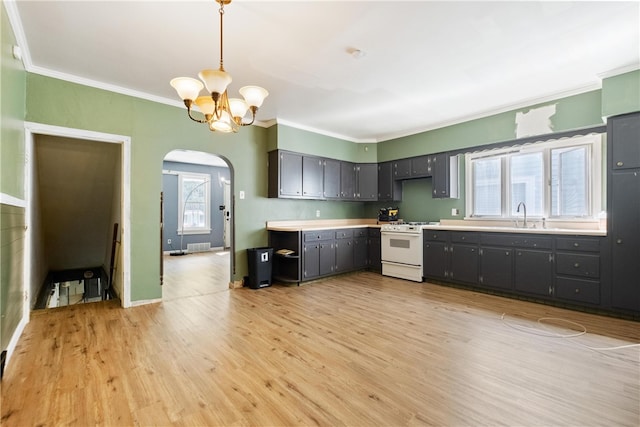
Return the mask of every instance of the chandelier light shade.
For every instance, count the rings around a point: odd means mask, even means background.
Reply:
[[[220,20],[220,64],[218,70],[209,69],[203,70],[198,74],[199,80],[188,77],[178,77],[171,80],[170,85],[175,89],[187,108],[187,112],[190,119],[199,123],[206,123],[211,131],[230,132],[237,132],[239,127],[254,124],[257,111],[268,95],[268,91],[258,86],[244,86],[239,91],[244,99],[234,98],[228,98],[227,89],[233,78],[223,68],[223,17],[225,4],[229,4],[232,0],[214,0],[221,5],[219,10]],[[202,114],[204,118],[197,118],[193,116],[192,111],[194,103]],[[246,123],[244,119],[249,110],[251,114],[251,120]],[[208,95],[200,95],[201,90],[206,87]]]

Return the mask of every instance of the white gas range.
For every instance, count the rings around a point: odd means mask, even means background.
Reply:
[[[426,222],[411,222],[407,223],[392,223],[381,225],[381,243],[382,273],[383,275],[421,282],[423,277],[423,235],[422,226],[429,224]]]

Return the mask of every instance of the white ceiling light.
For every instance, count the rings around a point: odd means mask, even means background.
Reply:
[[[228,99],[227,88],[233,79],[223,68],[223,25],[224,5],[231,3],[231,0],[214,0],[221,5],[219,10],[220,22],[220,64],[218,70],[202,70],[198,75],[202,82],[193,78],[185,77],[174,78],[169,82],[186,105],[189,118],[199,123],[207,123],[211,131],[230,132],[237,132],[240,126],[245,126],[253,124],[258,109],[268,95],[268,91],[258,86],[244,86],[239,91],[244,99],[234,98]],[[194,102],[204,116],[204,120],[193,117],[191,109]],[[251,121],[247,123],[243,120],[249,109],[251,113]],[[209,94],[200,96],[200,92],[205,86]]]

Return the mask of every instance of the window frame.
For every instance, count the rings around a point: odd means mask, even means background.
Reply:
[[[191,172],[178,172],[178,194],[177,198],[178,210],[177,225],[178,227],[177,234],[180,235],[211,234],[211,175]],[[185,197],[189,197],[190,193],[184,194],[184,180],[198,180],[203,182],[199,184],[194,189],[200,186],[204,186],[205,198],[205,219],[203,227],[184,227],[184,209],[189,199],[185,200]]]
[[[511,174],[511,156],[536,152],[543,152],[543,180],[544,186],[542,199],[543,207],[543,215],[528,215],[528,218],[541,220],[543,218],[555,221],[590,221],[597,220],[598,215],[603,209],[602,189],[604,185],[603,166],[603,147],[604,141],[603,134],[598,133],[563,139],[549,140],[470,153],[465,154],[465,185],[466,189],[465,200],[465,219],[482,220],[515,220],[519,218],[510,214],[511,198],[510,178]],[[582,146],[588,147],[586,160],[588,177],[587,188],[587,200],[588,214],[584,216],[551,215],[551,149],[565,149]],[[501,215],[475,215],[474,210],[474,161],[483,158],[501,158]]]

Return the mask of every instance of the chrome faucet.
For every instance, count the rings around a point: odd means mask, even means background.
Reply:
[[[520,202],[517,207],[517,208],[516,212],[520,213],[520,208],[522,205],[524,214],[523,228],[527,228],[527,216],[526,205],[524,202]]]

